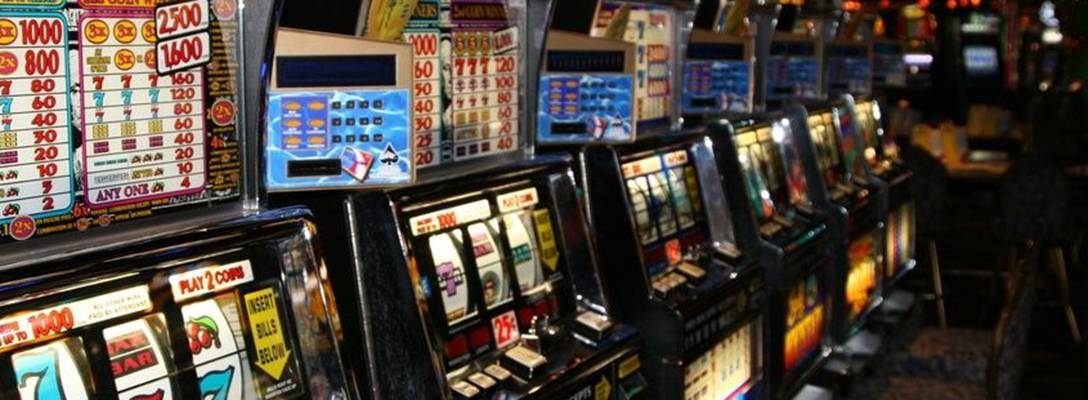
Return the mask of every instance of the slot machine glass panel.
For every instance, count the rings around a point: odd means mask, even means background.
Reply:
[[[406,231],[413,260],[415,284],[424,291],[420,306],[425,306],[438,348],[442,350],[444,371],[449,375],[478,358],[517,344],[522,333],[530,331],[535,321],[544,319],[561,320],[574,315],[576,307],[565,251],[555,236],[555,230],[560,228],[547,186],[539,182],[526,180],[484,190],[405,206],[401,210],[407,221]]]
[[[796,207],[809,205],[808,189],[799,153],[787,120],[780,119],[739,130],[736,134],[736,143],[740,162],[745,176],[749,199],[759,220],[769,220],[777,214],[791,219],[796,213]]]
[[[621,166],[628,194],[627,198],[633,211],[638,232],[638,237],[651,278],[667,274],[684,259],[691,256],[693,251],[709,242],[710,238],[698,175],[693,159],[688,150],[683,148],[662,152],[626,157]]]

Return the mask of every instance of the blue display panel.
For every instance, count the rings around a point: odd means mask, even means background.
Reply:
[[[815,50],[815,43],[809,42],[786,42],[772,44],[771,54],[768,60],[766,82],[766,100],[784,100],[797,97],[812,98],[819,95],[819,85],[820,63]]]
[[[859,46],[837,46],[829,45],[827,49],[827,65],[828,73],[826,83],[829,96],[836,96],[844,94],[867,95],[871,93],[871,82],[873,67],[873,63],[869,56],[866,48]]]
[[[408,118],[409,94],[407,89],[385,90],[292,92],[271,94],[269,101],[266,181],[270,190],[283,190],[307,188],[362,187],[386,186],[410,183],[412,179]]]
[[[684,85],[682,89],[682,105],[684,113],[701,113],[732,112],[747,113],[751,111],[752,103],[752,93],[750,85],[751,69],[750,63],[746,61],[689,61],[686,65],[685,70]]]
[[[567,75],[545,75],[540,78],[540,86],[538,118],[538,141],[544,143],[624,142],[634,141],[632,121],[632,107],[633,79],[631,75],[613,74],[589,75],[569,74]]]

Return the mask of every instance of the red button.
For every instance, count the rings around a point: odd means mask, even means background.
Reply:
[[[530,306],[526,306],[519,310],[519,322],[521,326],[529,326],[531,323],[534,316],[533,308]]]
[[[474,350],[487,345],[490,344],[491,340],[490,333],[488,327],[484,326],[478,328],[471,332],[471,343],[473,350]]]
[[[446,347],[445,351],[447,359],[454,359],[459,357],[463,355],[467,352],[467,342],[466,338],[462,335],[460,335],[446,343]]]

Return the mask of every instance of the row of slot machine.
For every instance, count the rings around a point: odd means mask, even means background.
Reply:
[[[25,399],[639,399],[790,398],[818,373],[839,345],[862,330],[892,284],[913,266],[910,178],[881,127],[880,105],[866,98],[879,86],[863,21],[840,33],[838,11],[800,5],[718,1],[436,0],[363,2],[362,37],[277,27],[283,1],[193,0],[0,0],[0,398]]]

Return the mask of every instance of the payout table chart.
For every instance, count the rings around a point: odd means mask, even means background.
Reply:
[[[56,233],[83,230],[154,215],[166,208],[176,209],[237,200],[241,192],[239,106],[241,55],[239,44],[239,4],[234,0],[192,0],[159,5],[154,1],[119,2],[95,0],[74,2],[0,0],[0,237],[0,241],[22,240]]]

